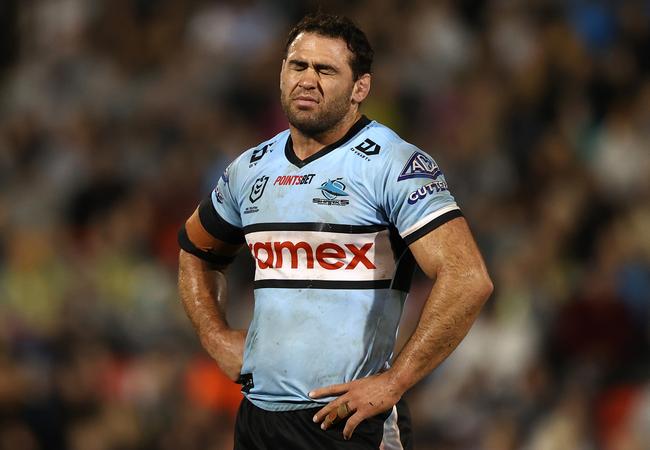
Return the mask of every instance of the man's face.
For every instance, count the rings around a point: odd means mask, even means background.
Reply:
[[[280,80],[281,100],[283,109],[291,125],[307,135],[316,135],[333,128],[350,112],[353,102],[355,83],[349,62],[352,55],[343,39],[325,37],[312,33],[301,33],[290,45],[282,65]]]

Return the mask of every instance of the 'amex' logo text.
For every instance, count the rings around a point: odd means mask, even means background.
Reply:
[[[312,245],[304,241],[295,242],[285,241],[281,242],[261,242],[249,243],[250,252],[256,260],[259,269],[290,267],[292,269],[314,269],[316,264],[327,270],[335,270],[339,269],[352,270],[358,267],[374,270],[376,266],[367,256],[368,251],[372,248],[373,243],[367,243],[361,246],[353,244],[345,244],[341,245],[329,242],[322,243],[314,249]]]

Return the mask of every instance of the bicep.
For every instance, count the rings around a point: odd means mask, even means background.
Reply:
[[[239,243],[229,243],[216,237],[207,230],[201,221],[199,215],[199,211],[198,207],[186,222],[185,227],[189,238],[196,246],[202,250],[207,251],[226,256],[234,255],[241,249],[242,245]]]
[[[215,232],[210,232],[202,222],[199,213],[199,208],[197,208],[187,221],[179,233],[179,243],[182,251],[181,256],[185,258],[189,258],[193,257],[201,260],[209,264],[214,267],[225,267],[231,262],[242,247],[242,243],[235,243],[227,242],[214,236]]]
[[[483,277],[488,278],[485,264],[467,223],[463,217],[457,217],[431,231],[416,241],[411,243],[409,247],[420,267],[427,276],[434,279],[447,274],[452,274],[456,277]]]

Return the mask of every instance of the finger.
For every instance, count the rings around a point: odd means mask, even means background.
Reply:
[[[362,413],[357,412],[351,416],[347,419],[346,424],[343,431],[343,435],[344,439],[349,440],[357,426],[366,418]]]
[[[350,406],[349,408],[348,402],[345,401],[338,404],[336,408],[326,415],[326,417],[321,427],[324,431],[331,425],[335,424],[339,422],[347,419],[354,411]]]
[[[348,417],[350,415],[350,411],[347,402],[342,402],[342,403],[338,405],[336,412],[339,419],[343,419]]]
[[[336,411],[332,411],[326,415],[321,425],[321,429],[325,430],[329,428],[332,425],[336,424],[340,419]]]
[[[333,411],[336,412],[336,409],[338,405],[336,400],[329,403],[318,411],[314,416],[313,419],[314,422],[320,422],[324,420],[329,413]]]
[[[328,387],[323,387],[313,390],[308,393],[309,397],[314,398],[319,398],[342,394],[348,391],[349,387],[349,383],[342,383],[344,384],[339,384],[327,386]]]
[[[331,425],[337,423],[341,420],[346,419],[355,409],[350,406],[349,403],[345,397],[340,398],[331,402],[323,408],[317,412],[313,418],[313,422],[318,422],[323,421],[324,430]]]

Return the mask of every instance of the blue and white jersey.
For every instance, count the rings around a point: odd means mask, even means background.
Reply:
[[[238,157],[219,180],[211,196],[214,218],[202,220],[212,235],[227,242],[245,242],[255,262],[255,309],[246,340],[242,373],[253,377],[244,388],[246,398],[262,409],[280,411],[319,406],[307,395],[312,389],[369,376],[386,368],[391,357],[402,309],[414,267],[414,260],[407,246],[445,222],[461,215],[442,173],[430,156],[402,139],[387,127],[362,117],[342,139],[305,160],[299,160],[294,153],[289,131],[283,132]]]

